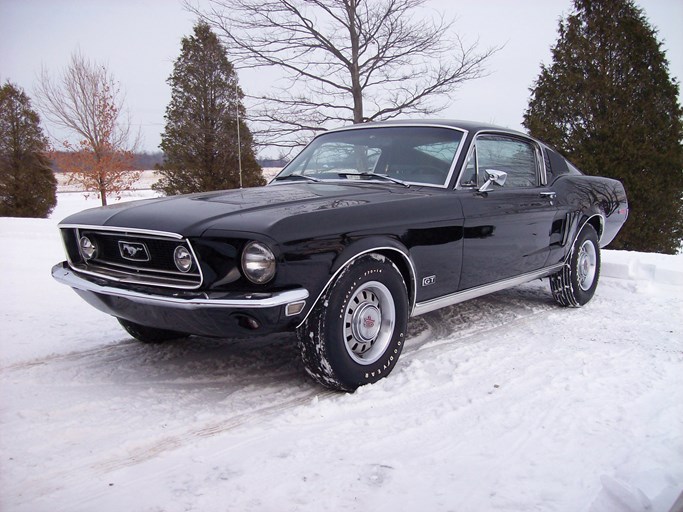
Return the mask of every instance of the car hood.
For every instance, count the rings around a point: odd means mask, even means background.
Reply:
[[[336,211],[356,206],[376,205],[396,201],[402,201],[426,194],[418,188],[405,188],[400,185],[367,183],[359,184],[302,183],[269,186],[158,198],[124,203],[86,210],[68,217],[62,221],[61,225],[83,225],[116,227],[175,233],[188,237],[200,236],[208,230],[257,232],[266,234],[276,228],[277,224],[286,220],[290,225],[293,218],[307,217],[314,212]]]

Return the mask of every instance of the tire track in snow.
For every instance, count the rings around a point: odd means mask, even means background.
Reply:
[[[309,403],[314,399],[325,400],[341,395],[336,392],[316,386],[315,388],[286,400],[239,414],[226,419],[213,422],[177,433],[150,445],[134,449],[134,455],[116,458],[95,465],[96,469],[104,474],[149,460],[166,451],[179,448],[198,438],[210,437],[239,428],[246,425],[253,426],[265,423],[282,412]],[[427,337],[413,338],[407,340],[405,349],[399,362],[423,355],[425,350],[431,350],[448,343],[481,342],[496,332],[510,326],[528,322],[556,307],[552,303],[541,307],[537,307],[531,310],[516,311],[513,318],[470,331],[460,336],[455,335],[444,325],[444,321],[450,316],[448,311],[457,307],[447,308],[444,313],[425,319],[432,332]]]
[[[552,311],[562,310],[552,299],[547,288],[535,283],[531,283],[445,308],[416,318],[412,320],[413,325],[409,325],[409,336],[399,364],[406,355],[413,357],[427,349],[440,345],[462,343],[468,340],[480,341],[506,327]]]
[[[305,379],[302,368],[290,360],[296,356],[291,347],[263,344],[254,348],[250,342],[234,341],[217,341],[198,338],[193,341],[157,346],[143,345],[129,340],[89,350],[51,356],[6,367],[1,371],[13,373],[15,377],[49,369],[52,376],[84,374],[69,385],[92,386],[89,377],[102,373],[105,381],[115,381],[120,368],[132,368],[134,378],[125,380],[121,387],[137,386],[204,386],[209,384],[231,386],[226,416],[210,411],[214,418],[178,428],[161,436],[157,433],[127,444],[124,454],[120,442],[131,438],[109,440],[96,455],[91,454],[59,471],[41,475],[39,479],[22,483],[22,487],[33,488],[37,497],[54,492],[54,482],[69,481],[69,474],[86,474],[93,471],[101,476],[151,460],[167,452],[228,432],[269,423],[285,411],[319,400],[333,400],[339,393],[326,390],[313,383],[300,385]],[[450,344],[470,344],[480,342],[511,325],[529,321],[556,308],[545,290],[540,293],[538,286],[510,290],[450,307],[411,320],[405,349],[398,366],[417,357],[424,357],[428,352]],[[190,375],[179,377],[188,358],[196,364]],[[263,404],[263,387],[277,397],[274,403]],[[237,363],[237,377],[220,375],[221,371],[231,372],[230,363]],[[253,398],[255,406],[243,411],[239,409]],[[247,347],[250,356],[240,359],[240,351]],[[260,359],[260,351],[265,346],[265,363]],[[214,363],[217,355],[225,359],[219,364]],[[163,370],[149,372],[161,365]],[[287,389],[298,383],[299,389]],[[208,371],[209,375],[202,377],[202,371]]]
[[[198,337],[193,338],[170,341],[162,344],[145,344],[131,338],[124,338],[117,342],[85,350],[49,355],[45,357],[19,362],[0,368],[0,372],[9,373],[35,369],[42,366],[67,370],[72,374],[74,370],[89,369],[101,371],[124,367],[130,370],[142,370],[146,367],[151,370],[175,365],[180,366],[188,362],[196,363],[205,358],[207,363],[215,353],[220,357],[229,357],[236,354],[253,353],[260,347],[267,347],[281,340],[273,338],[269,343],[254,343],[231,339],[220,340]],[[150,383],[149,374],[144,374],[141,382]],[[207,383],[198,376],[197,383]],[[168,383],[178,381],[171,378]],[[154,382],[163,383],[163,381],[155,380]]]
[[[309,403],[316,398],[323,399],[337,395],[334,391],[317,388],[268,406],[256,408],[221,420],[210,422],[188,430],[181,431],[150,444],[143,444],[130,450],[131,454],[121,457],[113,457],[106,461],[96,463],[92,467],[103,475],[121,469],[147,461],[164,452],[182,447],[198,439],[207,438],[236,429],[247,424],[251,427],[265,423],[269,420],[274,418],[280,413],[286,410]]]
[[[32,498],[37,499],[47,496],[65,487],[87,487],[91,484],[73,479],[73,475],[95,475],[103,477],[117,470],[143,463],[160,455],[217,435],[247,426],[251,428],[268,422],[284,411],[310,402],[318,397],[323,399],[337,394],[305,380],[301,368],[287,367],[282,372],[283,356],[256,365],[259,370],[248,376],[253,366],[242,367],[238,385],[230,391],[226,417],[212,412],[213,419],[179,427],[176,417],[176,425],[171,427],[169,432],[126,432],[124,436],[125,424],[118,428],[122,435],[111,437],[104,433],[97,450],[80,456],[69,454],[72,459],[64,467],[18,482],[12,495],[20,495],[22,489],[31,489]],[[24,375],[29,382],[34,374],[52,366],[50,375],[54,377],[54,369],[71,379],[76,374],[82,374],[76,383],[70,382],[69,386],[84,387],[99,386],[103,384],[89,382],[89,378],[115,360],[117,365],[136,362],[135,357],[151,348],[155,353],[163,348],[127,342],[123,344],[51,358],[30,364],[14,365],[13,378]],[[126,382],[120,387],[159,386],[164,388],[182,386],[200,386],[217,383],[235,386],[235,382],[215,378],[183,379],[181,383],[165,377],[160,380],[153,378]],[[264,404],[263,391],[273,379],[272,373],[283,377],[280,387],[294,386],[284,398]],[[213,340],[197,340],[207,346],[198,352],[210,359],[215,352]],[[185,354],[197,352],[176,347],[180,354],[175,354],[171,366],[175,366]],[[137,372],[142,375],[154,362],[147,358]],[[245,408],[236,414],[230,414],[236,410],[233,400]],[[304,389],[296,388],[297,380],[306,382]],[[75,390],[73,394],[80,398],[85,395]],[[170,415],[173,404],[166,404]],[[280,394],[280,389],[275,389],[273,396]],[[193,413],[184,415],[192,419]],[[157,417],[166,416],[163,411]],[[256,405],[248,407],[250,401]]]
[[[491,335],[513,324],[525,323],[556,308],[553,302],[543,299],[541,303],[531,307],[526,303],[530,298],[514,292],[506,293],[499,294],[454,306],[426,315],[422,319],[426,326],[425,331],[420,332],[420,327],[414,328],[418,333],[407,340],[405,349],[399,363],[422,355],[426,351],[448,343],[476,342],[483,341]],[[97,469],[105,473],[143,462],[152,458],[166,451],[178,448],[186,444],[188,440],[205,437],[211,437],[240,427],[247,424],[252,425],[262,424],[275,417],[281,412],[310,402],[315,398],[323,401],[340,395],[336,392],[317,387],[293,397],[266,407],[260,408],[174,434],[149,446],[137,448],[134,455],[113,459],[96,465]],[[501,318],[490,319],[481,327],[467,330],[461,335],[453,335],[453,328],[458,326],[458,320],[452,321],[454,316],[463,316],[467,319],[477,315],[489,315],[502,305],[508,307]]]
[[[76,361],[101,354],[107,354],[114,350],[120,350],[123,344],[137,345],[137,343],[126,340],[127,341],[117,342],[109,345],[78,351],[74,351],[61,354],[53,354],[43,357],[19,362],[0,367],[0,371],[5,371],[12,372],[49,364],[63,362],[69,362]]]

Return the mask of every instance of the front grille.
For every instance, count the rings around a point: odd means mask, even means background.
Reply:
[[[202,282],[202,275],[195,254],[189,241],[171,234],[165,235],[154,233],[135,232],[102,228],[76,228],[76,241],[86,235],[97,248],[97,254],[93,259],[87,260],[81,259],[79,263],[71,262],[75,269],[107,279],[136,284],[146,284],[187,289],[198,288]],[[188,272],[181,272],[176,266],[174,260],[174,252],[178,246],[186,247],[193,256],[194,263]]]

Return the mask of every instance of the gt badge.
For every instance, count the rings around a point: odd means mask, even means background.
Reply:
[[[432,285],[435,283],[436,276],[435,275],[431,275],[433,276],[429,276],[424,278],[423,277],[422,284],[423,287],[427,286]]]

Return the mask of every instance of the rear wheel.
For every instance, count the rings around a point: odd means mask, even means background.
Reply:
[[[180,332],[144,326],[121,318],[117,318],[120,324],[131,336],[140,341],[147,343],[160,343],[165,341],[187,337],[188,335]]]
[[[550,277],[550,283],[553,296],[560,305],[571,307],[580,307],[590,301],[594,294],[598,284],[601,261],[598,236],[593,226],[586,224],[582,229],[575,242],[569,259],[562,270]]]
[[[406,285],[400,272],[390,259],[377,254],[360,257],[343,271],[318,302],[309,316],[298,332],[302,358],[307,371],[315,380],[332,389],[351,391],[364,384],[374,382],[388,375],[395,366],[403,347],[408,316],[408,302]]]

